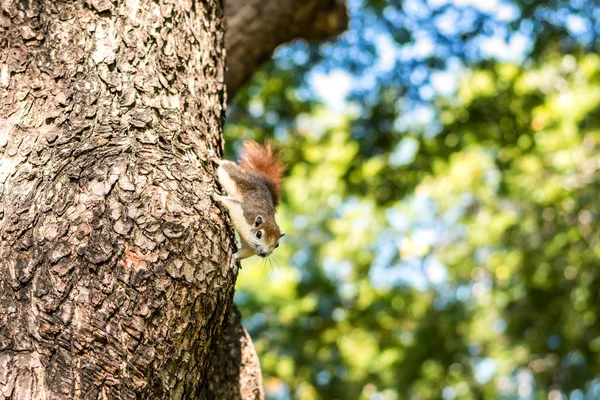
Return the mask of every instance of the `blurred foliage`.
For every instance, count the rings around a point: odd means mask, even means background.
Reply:
[[[230,158],[243,139],[275,140],[289,166],[278,220],[288,234],[270,260],[245,260],[238,281],[236,298],[261,358],[266,390],[270,399],[600,399],[600,390],[600,86],[600,58],[597,54],[600,13],[595,1],[498,2],[458,1],[350,1],[351,29],[340,41],[316,47],[298,44],[282,49],[235,100],[225,130]],[[519,36],[525,45],[501,54],[489,48],[497,37],[509,44]],[[406,50],[416,47],[425,35],[430,43],[429,52]],[[341,91],[341,103],[326,97]]]

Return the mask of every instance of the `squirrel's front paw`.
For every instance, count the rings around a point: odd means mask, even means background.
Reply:
[[[237,274],[238,270],[238,259],[234,254],[231,259],[230,264],[230,269],[234,272],[232,273]],[[239,269],[241,269],[241,264],[239,264]]]
[[[218,203],[222,203],[223,196],[219,195],[213,190],[211,193],[209,193],[210,196],[213,200],[214,201]]]
[[[211,197],[214,201],[218,201],[218,197],[220,197],[216,192],[215,188],[212,186],[207,186],[205,190],[204,191],[207,195]]]
[[[216,163],[216,164],[220,164],[221,160],[217,157],[217,155],[213,149],[208,149],[207,154],[209,160]]]
[[[221,196],[217,194],[214,187],[210,186],[209,186],[205,189],[205,193],[212,198],[213,201],[217,203],[221,203],[220,199],[221,197]]]

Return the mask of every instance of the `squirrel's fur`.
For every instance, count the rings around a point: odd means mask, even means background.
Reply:
[[[225,160],[213,159],[220,166],[217,170],[218,181],[227,193],[227,196],[221,196],[213,193],[212,197],[227,208],[237,231],[240,235],[242,246],[233,257],[233,264],[237,260],[249,257],[254,254],[264,257],[268,256],[279,244],[279,239],[284,235],[275,221],[275,209],[279,202],[282,177],[285,168],[270,143],[264,146],[252,141],[245,141],[240,156],[239,164]]]
[[[274,197],[273,202],[275,207],[279,204],[280,192],[283,174],[285,170],[285,167],[278,157],[272,145],[268,142],[265,146],[261,146],[258,142],[248,140],[243,143],[243,147],[240,153],[240,161],[239,166],[245,170],[259,173],[265,176],[271,182],[274,187]]]

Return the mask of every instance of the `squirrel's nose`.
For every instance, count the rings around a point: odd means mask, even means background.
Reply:
[[[259,254],[261,257],[265,257],[267,256],[267,252],[263,250],[262,249],[259,253]]]

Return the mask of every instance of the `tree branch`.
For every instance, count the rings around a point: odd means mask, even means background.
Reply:
[[[227,86],[228,98],[233,99],[238,89],[245,84],[260,65],[271,57],[273,51],[277,46],[295,39],[322,40],[342,32],[347,26],[348,18],[346,12],[345,0],[225,0],[225,15],[227,23],[226,44],[228,69],[225,76]]]

